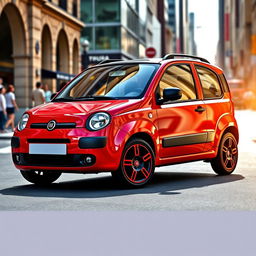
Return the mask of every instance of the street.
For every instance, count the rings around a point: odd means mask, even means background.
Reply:
[[[10,140],[5,139],[0,140],[0,210],[90,210],[94,211],[105,210],[143,210],[147,211],[172,210],[256,210],[256,144],[253,140],[256,136],[256,112],[248,110],[235,111],[240,131],[239,156],[238,166],[233,174],[229,176],[216,176],[212,170],[209,163],[199,162],[190,163],[157,168],[155,174],[154,178],[150,184],[144,188],[136,189],[121,189],[116,186],[112,179],[110,174],[92,174],[88,175],[70,174],[63,174],[53,185],[46,187],[37,187],[29,183],[23,179],[18,170],[12,165],[10,150]]]

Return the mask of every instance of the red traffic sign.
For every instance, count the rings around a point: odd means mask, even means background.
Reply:
[[[156,49],[153,47],[150,47],[146,48],[146,49],[145,53],[148,58],[152,58],[155,57],[156,53]]]

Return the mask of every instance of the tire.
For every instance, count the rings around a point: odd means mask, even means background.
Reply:
[[[58,179],[61,175],[61,172],[55,171],[39,171],[41,170],[35,171],[34,170],[28,171],[22,171],[22,170],[20,171],[23,177],[28,181],[37,185],[48,185],[52,183]]]
[[[235,169],[237,164],[238,158],[238,152],[237,141],[233,134],[228,132],[224,134],[219,145],[217,157],[212,160],[211,161],[211,165],[216,174],[223,175],[228,175],[232,173]]]
[[[148,143],[143,140],[139,139],[133,139],[127,143],[124,149],[121,159],[119,169],[111,173],[113,177],[121,186],[126,187],[130,187],[134,188],[137,187],[141,187],[148,183],[151,179],[154,173],[155,165],[155,156],[153,151],[151,147]]]

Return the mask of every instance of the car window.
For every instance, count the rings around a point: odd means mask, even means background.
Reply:
[[[125,64],[101,66],[96,66],[87,70],[80,75],[72,81],[70,83],[54,100],[62,99],[83,100],[87,98],[90,99],[106,99],[111,97],[116,99],[120,99],[141,98],[144,94],[146,89],[159,66],[158,64],[150,64]]]
[[[227,81],[224,75],[225,74],[222,74],[220,75],[219,76],[224,90],[224,92],[229,92],[229,89]]]
[[[182,64],[184,65],[173,65],[166,69],[166,70],[161,79],[156,94],[157,92],[157,99],[159,100],[163,99],[163,90],[166,88],[177,88],[181,89],[182,93],[182,98],[176,101],[182,101],[193,100],[197,98],[197,97],[194,80],[191,71],[190,66],[188,65]]]
[[[196,64],[196,69],[198,73],[201,83],[204,97],[205,99],[218,98],[222,95],[221,87],[220,86],[219,81],[216,74],[212,71],[207,68],[201,66],[197,66]]]

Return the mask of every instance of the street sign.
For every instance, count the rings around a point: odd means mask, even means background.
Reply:
[[[156,49],[153,47],[150,47],[146,48],[146,49],[145,53],[148,58],[152,58],[155,57],[156,53]]]

